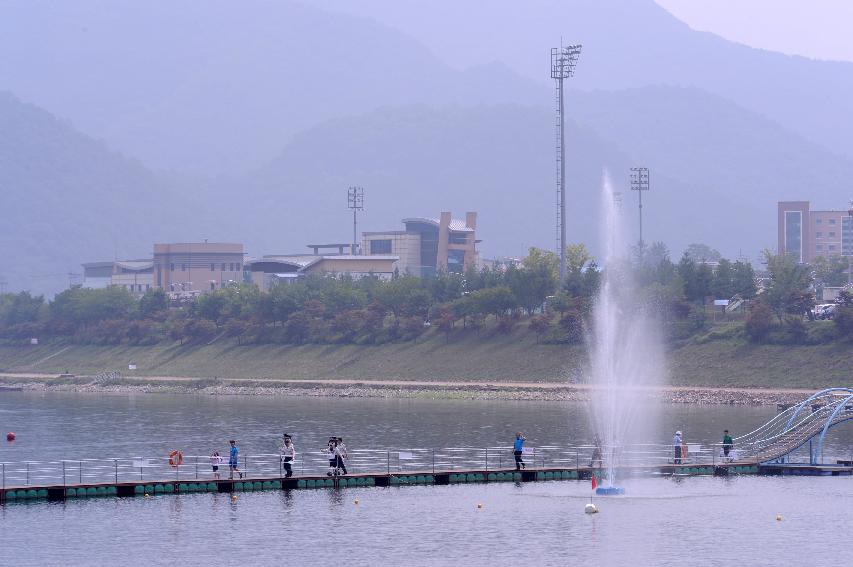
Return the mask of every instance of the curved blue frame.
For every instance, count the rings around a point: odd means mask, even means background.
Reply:
[[[833,426],[833,420],[838,413],[846,408],[849,402],[853,401],[853,393],[841,402],[839,404],[827,420],[822,430],[814,452],[811,456],[810,461],[811,459],[812,464],[816,464],[816,456],[822,452],[822,447],[825,436],[829,428]],[[848,419],[843,420],[837,423],[842,423]]]
[[[831,388],[825,389],[814,394],[796,406],[795,410],[792,414],[785,426],[785,433],[789,430],[794,420],[802,409],[811,401],[825,394],[835,391],[844,391],[853,394],[853,389],[841,387],[837,387],[835,388]]]

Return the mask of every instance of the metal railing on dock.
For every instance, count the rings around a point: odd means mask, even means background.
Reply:
[[[219,471],[214,473],[210,455],[184,455],[182,464],[170,464],[169,457],[122,457],[10,462],[0,463],[2,470],[2,487],[74,486],[109,483],[116,484],[155,481],[161,482],[228,479],[230,474],[227,458],[218,463]],[[351,449],[346,464],[349,474],[397,475],[417,473],[425,474],[448,473],[460,471],[502,471],[516,468],[511,446],[383,449]],[[688,444],[687,454],[676,464],[672,445],[644,444],[610,448],[589,445],[571,446],[541,446],[525,450],[523,457],[527,470],[561,469],[570,470],[607,468],[611,463],[618,468],[651,468],[669,465],[684,466],[712,466],[724,463],[720,456],[720,445]],[[285,476],[284,464],[278,453],[240,455],[239,472],[254,479],[277,479]],[[328,451],[299,452],[291,464],[294,477],[324,477],[329,469]],[[739,462],[746,461],[749,451],[743,451]]]

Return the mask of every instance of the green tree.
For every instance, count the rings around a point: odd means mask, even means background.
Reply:
[[[764,254],[770,279],[770,283],[763,296],[768,305],[777,316],[781,323],[786,315],[802,317],[803,314],[808,312],[814,307],[814,297],[810,288],[812,280],[809,266],[797,263],[796,259],[791,255],[775,255],[766,250]]]
[[[756,279],[754,270],[750,262],[738,261],[732,265],[732,289],[734,294],[738,294],[745,299],[750,299],[756,296],[757,292]]]
[[[505,275],[506,282],[513,293],[518,304],[530,315],[538,308],[542,306],[546,297],[556,289],[557,280],[554,270],[552,253],[544,253],[535,248],[531,248],[527,258],[525,258],[520,269],[512,266],[508,269]]]
[[[733,297],[736,293],[734,287],[734,271],[732,263],[728,260],[724,258],[720,259],[717,267],[714,272],[711,287],[711,292],[714,297],[720,299],[727,299]]]
[[[3,294],[0,298],[0,322],[8,326],[24,323],[29,323],[37,321],[44,305],[44,297],[40,295],[38,296],[32,296],[28,291],[24,291],[17,294]]]
[[[144,295],[140,298],[139,307],[139,315],[143,318],[149,318],[155,315],[163,312],[167,310],[169,306],[168,298],[164,290],[159,288],[153,288],[146,291]]]
[[[517,307],[516,299],[509,287],[501,286],[499,287],[487,288],[476,291],[470,295],[477,306],[476,313],[492,314],[499,318],[504,317],[508,312]]]
[[[541,342],[541,337],[550,330],[553,317],[552,313],[542,313],[531,318],[528,326],[532,331],[536,333],[537,343]]]
[[[828,258],[821,256],[814,259],[811,265],[814,272],[814,278],[816,282],[824,286],[833,287],[839,287],[847,284],[847,272],[848,264],[847,259],[841,256],[832,256]]]
[[[684,253],[684,255],[696,262],[718,262],[722,257],[721,253],[715,249],[705,244],[699,243],[693,243],[688,246]]]

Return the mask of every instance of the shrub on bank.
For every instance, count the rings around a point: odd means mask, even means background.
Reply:
[[[769,306],[763,301],[756,301],[751,305],[745,321],[745,331],[749,339],[753,342],[761,342],[765,340],[772,329],[774,324],[774,318],[773,313]]]

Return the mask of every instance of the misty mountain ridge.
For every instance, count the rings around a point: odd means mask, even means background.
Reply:
[[[0,87],[67,119],[81,129],[155,168],[204,174],[236,173],[257,167],[273,158],[294,134],[327,119],[369,112],[377,108],[422,103],[436,106],[510,103],[552,105],[553,89],[549,79],[549,49],[562,38],[585,45],[572,88],[609,90],[661,85],[700,87],[774,120],[835,152],[853,156],[852,133],[838,126],[838,116],[853,116],[853,64],[821,62],[748,48],[690,28],[650,0],[554,0],[523,4],[501,0],[436,5],[408,0],[356,0],[346,3],[253,0],[237,7],[226,0],[207,1],[202,10],[155,2],[139,5],[129,0],[59,4],[37,1],[5,5],[0,23],[0,43],[7,64],[0,66]]]
[[[0,87],[54,111],[61,119],[7,95],[0,98],[4,137],[0,145],[0,198],[12,221],[0,227],[0,242],[10,261],[3,273],[13,289],[56,290],[68,281],[62,274],[85,261],[148,255],[153,241],[213,239],[244,242],[251,254],[307,251],[307,241],[350,240],[351,226],[343,198],[347,185],[362,184],[368,193],[360,230],[398,229],[402,217],[478,210],[483,256],[520,255],[530,246],[555,246],[554,91],[545,73],[541,81],[526,78],[517,61],[506,59],[504,45],[531,45],[516,52],[538,54],[547,74],[546,36],[532,37],[521,13],[517,33],[496,44],[494,57],[462,70],[445,64],[439,50],[369,18],[344,15],[293,2],[257,2],[236,17],[230,2],[214,1],[204,13],[175,10],[172,4],[137,5],[131,2],[52,4],[36,1],[2,8],[20,18],[0,18],[0,41],[11,65],[0,65]],[[618,88],[625,76],[599,74],[610,65],[647,64],[623,39],[595,46],[595,33],[615,33],[629,19],[655,13],[660,40],[695,41],[696,33],[654,5],[640,1],[608,3],[625,9],[610,21],[592,2],[569,2],[584,9],[573,22],[590,20],[581,65],[567,92],[568,223],[570,241],[582,241],[597,251],[597,219],[602,171],[607,168],[622,196],[630,231],[636,232],[636,197],[627,189],[627,168],[643,164],[652,170],[652,189],[645,199],[646,241],[665,240],[676,255],[690,242],[707,242],[732,257],[743,252],[755,259],[761,247],[775,247],[775,201],[804,198],[830,209],[846,202],[851,160],[828,151],[790,123],[695,86],[664,86],[674,75],[648,73],[661,83],[630,89]],[[481,27],[500,38],[505,14],[485,14]],[[470,24],[461,17],[447,20],[448,34]],[[836,125],[846,111],[832,100],[820,110],[836,112]],[[56,42],[32,42],[32,26],[38,24],[41,37],[56,37]],[[689,59],[674,43],[664,60]],[[699,33],[712,48],[723,40]],[[609,87],[593,91],[596,80]]]

